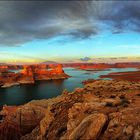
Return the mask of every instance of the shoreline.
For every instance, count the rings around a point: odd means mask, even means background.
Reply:
[[[118,72],[110,73],[107,75],[101,75],[100,78],[112,78],[114,80],[124,80],[129,81],[140,82],[140,71],[138,68],[138,71],[123,72]]]
[[[82,139],[98,139],[102,138],[106,140],[110,139],[111,137],[117,139],[122,139],[128,140],[134,136],[135,140],[139,138],[140,110],[140,83],[135,82],[121,81],[109,80],[111,81],[103,80],[99,80],[87,84],[82,88],[76,88],[73,92],[63,91],[61,95],[50,99],[34,100],[19,106],[4,106],[0,114],[2,118],[0,125],[0,133],[1,139],[10,137],[14,139],[23,140],[27,140],[31,139],[35,140],[54,139],[73,139],[77,137],[81,138],[81,134],[82,134]],[[5,127],[7,131],[4,134]],[[123,133],[118,133],[121,131]],[[83,131],[86,133],[82,133]]]
[[[140,77],[137,76],[140,75],[140,69],[136,67],[134,68],[137,68],[137,71],[119,72],[113,72],[106,75],[100,75],[100,78],[110,78],[110,80],[120,80],[135,81],[140,81]],[[0,88],[6,88],[14,86],[22,85],[27,84],[33,84],[37,81],[45,81],[66,79],[70,78],[71,76],[68,75],[64,73],[64,74],[59,75],[55,76],[57,75],[50,77],[46,77],[48,78],[44,77],[36,78],[35,80],[27,81],[26,80],[14,82],[12,83],[5,83],[5,84],[0,86]],[[99,71],[94,69],[95,70],[88,69],[74,68],[78,70],[83,70],[88,72],[89,71],[95,71],[93,72]],[[96,79],[88,79],[88,80],[84,80],[87,81],[91,80],[92,81],[96,81]],[[108,69],[103,69],[101,70],[100,68],[100,72],[101,71],[107,70],[111,69],[110,68]],[[118,68],[116,67],[115,67],[113,68]],[[84,81],[83,82],[81,83],[84,83]]]
[[[0,88],[7,88],[15,86],[26,85],[31,84],[35,84],[36,81],[47,81],[56,80],[67,79],[71,77],[72,76],[66,75],[68,74],[63,74],[63,77],[62,75],[60,76],[56,76],[49,78],[43,78],[37,79],[33,81],[24,81],[24,80],[11,83],[6,83],[0,86]]]
[[[15,72],[8,72],[9,69],[8,66],[6,68],[8,69],[3,69],[3,66],[1,66],[0,73],[0,84],[2,88],[10,87],[15,85],[26,84],[33,84],[38,80],[45,80],[60,79],[64,79],[69,78],[69,75],[65,74],[65,73],[61,64],[53,65],[37,64],[39,65],[23,65],[21,71],[17,73]]]

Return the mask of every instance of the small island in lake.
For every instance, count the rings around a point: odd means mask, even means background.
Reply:
[[[34,81],[41,80],[48,80],[61,79],[65,79],[70,77],[66,74],[64,72],[61,64],[57,64],[53,65],[53,64],[48,65],[44,64],[39,64],[37,65],[30,65],[14,66],[13,64],[12,69],[14,69],[19,70],[20,67],[20,70],[20,71],[16,73],[17,72],[10,72],[10,70],[11,64],[10,66],[6,65],[0,65],[0,83],[1,87],[10,87],[15,85],[26,84],[32,84],[36,82]]]

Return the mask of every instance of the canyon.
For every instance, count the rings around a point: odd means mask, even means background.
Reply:
[[[63,68],[61,64],[52,65],[52,64],[47,65],[43,64],[37,64],[35,65],[28,65],[16,66],[9,65],[11,66],[5,65],[1,65],[0,68],[0,86],[3,87],[9,87],[14,85],[27,84],[33,84],[38,80],[46,80],[61,79],[65,79],[69,77],[68,75],[64,73]],[[12,72],[9,70],[19,70],[19,72]]]
[[[10,87],[15,85],[26,84],[33,84],[36,82],[34,81],[43,80],[64,79],[66,79],[70,77],[69,75],[65,74],[63,68],[70,67],[82,70],[91,71],[101,71],[108,70],[112,68],[135,68],[140,69],[140,63],[116,63],[112,64],[108,63],[65,63],[61,64],[55,63],[45,64],[41,63],[43,64],[25,65],[15,65],[1,64],[0,67],[0,87]],[[110,78],[119,80],[119,79],[126,80],[134,78],[138,81],[140,80],[140,76],[138,79],[139,71],[136,72],[124,73],[112,73],[108,75],[102,75],[101,78]],[[19,71],[17,72],[13,71],[15,70]]]
[[[139,140],[140,138],[140,82],[119,81],[115,80],[98,80],[85,83],[84,88],[76,88],[73,92],[69,92],[66,90],[63,91],[61,95],[51,99],[35,100],[20,106],[3,106],[0,113],[0,138],[3,140],[52,140],[80,140],[84,139],[103,140]]]
[[[7,87],[9,86],[21,84],[32,84],[39,80],[43,80],[62,79],[69,78],[69,75],[65,74],[63,68],[70,66],[77,69],[86,70],[102,70],[114,67],[121,68],[125,68],[130,67],[139,69],[138,71],[124,72],[118,72],[106,75],[103,75],[100,77],[111,78],[114,80],[101,80],[89,79],[82,82],[84,86],[81,88],[77,88],[71,92],[66,89],[58,96],[50,99],[34,100],[19,106],[11,106],[3,105],[0,109],[0,138],[3,140],[72,140],[84,140],[82,139],[91,140],[89,139],[98,140],[140,140],[140,89],[139,68],[139,64],[135,63],[135,64],[124,63],[122,64],[72,64],[68,65],[60,64],[48,64],[13,66],[4,65],[0,67],[1,72],[0,79],[1,86]],[[18,72],[9,72],[10,69],[14,70],[18,70]]]
[[[111,68],[140,68],[140,63],[138,62],[134,62],[136,63],[132,62],[132,63],[130,62],[126,63],[68,63],[62,64],[64,68],[65,67],[72,67],[77,68],[83,70],[103,70]]]

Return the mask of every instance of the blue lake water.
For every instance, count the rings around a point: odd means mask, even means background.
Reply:
[[[80,83],[84,80],[91,79],[99,79],[99,76],[108,74],[112,72],[118,72],[133,71],[137,71],[137,69],[135,68],[113,68],[109,70],[99,71],[89,71],[79,70],[72,68],[65,68],[64,70],[68,75],[72,76],[71,78],[63,80],[42,81],[38,81],[34,84],[28,85],[15,86],[8,88],[0,88],[0,106],[5,104],[10,105],[18,105],[23,104],[32,100],[37,99],[45,99],[55,97],[61,94],[64,89],[66,89],[69,91],[71,91],[78,87],[82,87],[84,86]]]

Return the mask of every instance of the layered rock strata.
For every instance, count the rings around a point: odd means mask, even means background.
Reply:
[[[36,80],[46,80],[61,79],[65,79],[70,77],[66,74],[64,72],[61,64],[53,65],[49,65],[41,64],[39,65],[24,65],[22,70],[19,72],[18,73],[6,71],[8,70],[4,67],[2,72],[0,74],[0,86],[5,87],[9,87],[14,85],[25,84],[31,84],[35,83]]]

